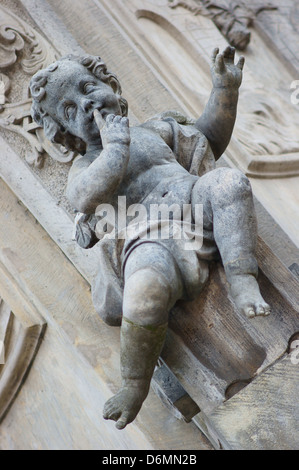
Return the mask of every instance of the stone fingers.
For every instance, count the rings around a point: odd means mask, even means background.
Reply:
[[[241,56],[237,64],[237,66],[242,72],[245,62],[245,57],[243,56]]]
[[[218,54],[215,60],[215,69],[216,73],[220,73],[220,74],[224,72],[225,68],[224,57],[222,54]]]
[[[224,60],[230,63],[234,63],[235,55],[235,48],[230,46],[229,46],[224,50],[223,54]]]
[[[219,53],[219,48],[215,48],[212,53],[211,60],[213,65],[215,64],[216,58]]]
[[[104,128],[105,124],[105,120],[103,118],[101,114],[98,110],[95,110],[94,113],[94,118],[98,127],[100,131]]]
[[[219,48],[215,48],[212,53],[211,60],[213,66],[215,66],[217,72],[220,73],[224,70],[225,64],[234,64],[236,51],[234,47],[228,46],[220,55],[219,50]],[[236,66],[242,71],[244,66],[245,61],[245,57],[241,56]]]
[[[105,120],[101,114],[98,110],[94,110],[94,117],[98,127],[101,132],[105,126],[109,127],[114,124],[121,124],[125,127],[129,127],[129,120],[127,117],[123,117],[119,115],[109,114]]]

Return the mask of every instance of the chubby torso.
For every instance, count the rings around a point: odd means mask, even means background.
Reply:
[[[112,232],[100,242],[111,246],[118,245],[111,250],[122,254],[118,259],[119,264],[117,269],[120,277],[131,251],[143,243],[157,243],[165,248],[174,259],[182,272],[186,289],[186,298],[193,298],[206,282],[208,271],[205,260],[214,258],[217,249],[204,232],[203,237],[203,245],[198,247],[186,250],[186,241],[183,236],[178,238],[172,236],[172,232],[170,227],[170,236],[165,238],[160,236],[161,226],[156,224],[157,220],[152,218],[151,205],[165,204],[169,207],[176,204],[182,209],[184,205],[190,205],[192,201],[192,189],[200,177],[191,174],[177,161],[178,153],[174,148],[172,128],[168,123],[159,124],[153,123],[153,125],[143,125],[131,128],[130,156],[124,177],[114,194],[104,203],[110,203],[115,209],[115,223],[116,233],[122,234],[123,224],[119,225],[119,221],[123,219],[119,215],[119,196],[126,196],[126,209],[135,204],[142,204],[146,209],[146,222],[145,229],[139,218],[137,228],[135,222],[136,214],[126,217],[126,226],[133,223],[134,232],[128,231],[124,240]],[[102,155],[98,154],[87,154],[74,162],[74,177]],[[194,149],[199,141],[200,152],[202,147],[195,131]],[[179,212],[179,219],[182,220],[184,210]],[[192,217],[191,226],[192,231],[195,223]],[[179,220],[174,214],[172,220]],[[182,145],[183,154],[186,146]],[[206,247],[206,238],[208,243]]]
[[[118,196],[126,196],[128,205],[140,203],[146,205],[157,203],[178,204],[189,203],[190,189],[199,177],[191,176],[177,161],[173,151],[160,134],[154,129],[138,126],[131,129],[130,157],[125,177],[119,187],[112,203],[116,202]]]

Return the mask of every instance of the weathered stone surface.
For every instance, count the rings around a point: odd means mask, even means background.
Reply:
[[[208,421],[212,426],[224,448],[236,450],[299,450],[299,408],[298,404],[299,388],[299,353],[295,351],[280,360],[268,370],[260,375],[242,391],[212,413],[209,417]]]
[[[192,418],[200,412],[198,405],[191,399],[175,376],[167,366],[161,360],[155,371],[153,377],[152,386],[155,391],[162,401],[167,407],[178,419],[182,419],[189,423]]]
[[[118,275],[112,277],[107,269],[109,262],[99,267],[100,273],[96,285],[95,307],[103,319],[113,326],[121,326],[121,363],[122,389],[105,405],[104,419],[115,419],[117,428],[122,429],[136,417],[148,393],[150,381],[165,340],[169,312],[178,300],[198,298],[208,278],[208,261],[221,258],[230,287],[230,294],[239,312],[249,318],[269,315],[270,308],[261,295],[257,282],[257,262],[255,258],[256,228],[253,202],[249,181],[239,171],[223,168],[215,169],[215,163],[225,151],[231,137],[235,121],[239,90],[242,80],[244,56],[235,63],[235,48],[227,47],[221,54],[217,47],[212,54],[211,71],[213,86],[207,105],[198,120],[185,128],[172,118],[155,118],[139,126],[129,127],[127,102],[123,97],[120,83],[115,74],[109,71],[101,58],[88,55],[82,57],[68,56],[57,61],[33,76],[30,85],[32,100],[32,117],[43,128],[47,138],[81,154],[74,162],[68,179],[67,196],[76,211],[92,216],[110,209],[124,220],[124,225],[111,220],[98,238],[116,248],[111,256],[111,265],[118,265]],[[202,231],[202,239],[199,244],[195,235],[193,246],[186,247],[186,236],[177,237],[172,229],[168,236],[162,233],[160,218],[169,225],[170,219],[175,227],[188,223],[184,218],[184,211],[188,205],[190,209],[189,234]],[[119,291],[123,290],[123,301],[113,307],[107,296],[101,295],[107,284],[119,283]],[[152,216],[153,206],[168,209],[168,215]],[[196,220],[196,209],[202,207],[204,219]],[[131,217],[137,212],[127,213],[138,204],[138,222]],[[125,210],[120,206],[119,197],[125,198]],[[135,225],[135,232],[132,236],[128,230]],[[170,218],[173,207],[179,208]],[[260,366],[264,358],[258,360]],[[191,223],[191,204],[193,219]]]
[[[211,270],[210,283],[199,298],[192,302],[177,303],[170,318],[171,331],[161,355],[167,364],[180,380],[186,390],[204,412],[208,413],[227,398],[233,384],[246,385],[286,352],[290,338],[299,330],[297,291],[299,287],[298,280],[289,272],[260,239],[258,247],[258,261],[261,269],[259,279],[263,295],[270,302],[271,298],[272,313],[270,317],[250,320],[242,318],[234,307],[229,296],[222,266],[216,266]],[[171,348],[173,340],[181,347]],[[188,374],[184,374],[184,370],[188,370]]]
[[[170,416],[168,411],[152,392],[136,424],[121,433],[117,432],[112,424],[101,419],[101,408],[105,401],[117,388],[119,381],[119,332],[100,321],[92,305],[89,285],[20,201],[1,179],[0,184],[0,259],[13,278],[22,298],[24,294],[27,302],[32,302],[47,323],[47,332],[29,374],[12,407],[0,426],[0,450],[18,449],[83,450],[123,449],[211,449],[210,445],[194,425],[188,425]],[[1,281],[0,294],[4,294],[21,317],[25,305],[13,291],[8,295],[7,284]],[[168,426],[173,430],[170,434]]]
[[[169,0],[169,5],[171,8],[182,7],[190,11],[195,15],[202,15],[212,19],[218,28],[226,38],[231,45],[241,50],[245,50],[250,42],[251,34],[249,28],[253,26],[255,20],[262,11],[271,10],[276,10],[277,7],[261,2],[255,8],[246,4],[245,2],[238,2],[238,3],[227,1],[193,0],[187,0],[183,1],[177,0]]]
[[[169,10],[167,1],[137,0],[120,1],[100,0],[96,2],[85,0],[84,2],[73,0],[61,2],[50,0],[53,9],[49,8],[48,2],[33,0],[1,0],[1,5],[12,8],[35,29],[34,23],[19,6],[23,3],[30,9],[42,32],[61,54],[73,51],[80,52],[84,49],[97,54],[108,51],[108,63],[124,80],[124,90],[139,118],[143,119],[166,108],[182,108],[187,115],[197,114],[206,98],[208,63],[208,55],[216,43],[224,47],[225,41],[213,24],[208,18],[197,17],[183,9]],[[287,168],[283,168],[280,157],[291,156],[280,152],[292,148],[297,152],[296,125],[297,108],[290,109],[288,89],[283,98],[276,97],[294,78],[294,68],[283,67],[279,47],[274,52],[271,44],[287,26],[285,22],[281,28],[275,19],[273,38],[265,40],[259,25],[252,33],[252,41],[247,56],[247,85],[251,92],[260,83],[265,92],[257,95],[243,94],[243,110],[248,111],[248,103],[254,104],[237,127],[239,143],[234,140],[229,150],[230,161],[263,177],[286,174],[297,166],[291,168],[292,158],[288,160]],[[86,279],[92,278],[88,266],[91,253],[81,254],[70,241],[71,222],[67,215],[61,212],[55,201],[17,161],[9,162],[11,155],[2,141],[6,160],[2,164],[1,175],[5,174],[10,185],[26,205],[37,217]],[[254,180],[254,191],[281,225],[298,240],[294,214],[296,209],[297,182],[294,178],[285,182],[281,180]],[[259,259],[268,280],[263,280],[263,287],[267,292],[270,281],[270,291],[276,296],[274,328],[287,300],[286,319],[291,304],[295,305],[292,295],[297,289],[275,261],[271,268],[272,254],[262,244]],[[43,372],[53,350],[57,351],[57,363],[63,356],[71,371],[74,358],[68,344],[58,344],[56,334],[59,328],[49,338],[45,352],[32,372],[37,372],[28,383],[30,388],[39,383],[43,390],[54,383],[59,391],[65,383],[56,375],[57,364],[54,360],[49,367],[48,383]],[[24,408],[21,413],[17,400],[8,417],[7,426],[2,428],[1,441],[2,446],[26,446],[26,437],[22,433],[22,418],[40,396],[38,391],[31,396],[27,393],[22,395]],[[289,241],[285,242],[283,232],[277,237],[276,226],[261,210],[259,216],[261,234],[271,241],[271,246],[288,267],[297,262],[297,254]],[[28,432],[36,446],[59,445],[51,433],[52,416],[62,416],[65,410],[64,397],[59,396],[53,403],[50,387],[47,402],[53,406],[47,420],[41,407],[35,415],[39,417],[40,441]],[[200,368],[192,353],[173,333],[169,341],[179,345],[177,358],[171,358],[173,364],[183,366],[175,369],[179,378],[188,382]],[[76,415],[65,427],[61,420],[58,434],[64,446],[71,443],[69,429],[73,430],[74,442],[80,438],[80,430],[75,434]],[[280,328],[271,329],[279,340],[268,356],[270,360],[283,350],[290,326],[287,320],[283,323],[283,339],[279,334]],[[78,392],[73,402],[72,386],[82,379],[85,369],[80,366],[77,374],[66,377],[71,389],[66,392],[69,404],[79,407],[80,399]],[[80,349],[84,357],[83,363],[97,364],[97,347],[84,345]],[[170,434],[166,424],[163,429],[155,426],[154,420],[150,425],[155,433],[154,447],[165,444],[158,436]],[[54,194],[48,176],[56,179],[59,167],[39,173],[50,192]],[[182,336],[192,343],[196,330],[192,322],[193,315]],[[81,444],[96,448],[97,443],[91,432]],[[23,156],[22,141],[14,137],[10,139],[5,136]],[[65,324],[65,330],[70,338],[74,338],[73,324]],[[257,122],[261,131],[257,140],[251,138]],[[146,405],[140,419],[153,409],[154,399],[148,410]],[[182,435],[175,435],[184,446],[193,445],[183,440]],[[224,395],[211,393],[210,397],[222,400]],[[203,388],[210,382],[203,373]],[[268,16],[272,12],[261,13],[259,21]],[[279,154],[266,160],[277,148]],[[281,119],[277,120],[275,112],[279,108]],[[96,263],[92,263],[92,272],[97,270]],[[271,77],[271,97],[269,93],[269,77]],[[270,118],[262,113],[270,109]],[[233,360],[242,370],[242,362]],[[164,445],[174,445],[175,438]],[[226,392],[235,390],[233,383]],[[290,10],[293,2],[284,5]],[[41,373],[45,381],[38,382]],[[167,51],[163,46],[163,41],[168,44]],[[243,144],[250,152],[243,152]],[[108,441],[99,439],[103,445]],[[120,445],[127,446],[124,439]],[[10,436],[17,438],[13,443]],[[295,48],[297,41],[291,42]],[[148,87],[142,86],[146,80]],[[210,317],[207,311],[205,319]]]
[[[283,60],[285,66],[291,71],[295,79],[297,78],[299,71],[299,53],[298,40],[299,30],[298,26],[299,12],[298,2],[295,0],[287,0],[283,2],[277,2],[278,9],[275,11],[265,13],[261,13],[256,22],[256,26],[259,32],[271,46],[279,57]],[[255,0],[251,3],[256,4],[259,0]]]

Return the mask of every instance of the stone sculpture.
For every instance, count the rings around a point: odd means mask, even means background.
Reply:
[[[109,325],[121,325],[121,365],[122,385],[120,391],[105,404],[104,418],[115,420],[117,428],[122,429],[136,417],[148,393],[152,375],[163,345],[167,329],[169,312],[178,299],[192,299],[199,295],[208,278],[209,261],[221,258],[236,306],[247,316],[268,315],[271,309],[262,298],[256,279],[258,268],[254,253],[257,233],[252,195],[248,179],[236,169],[215,168],[215,162],[224,152],[230,140],[235,122],[239,88],[242,80],[243,56],[235,65],[235,49],[228,46],[222,54],[216,48],[212,56],[213,89],[203,114],[194,125],[184,121],[179,114],[166,113],[134,127],[129,127],[127,102],[121,95],[121,87],[116,76],[109,72],[100,58],[91,56],[80,57],[66,56],[32,77],[31,92],[33,100],[32,115],[36,122],[43,127],[48,139],[82,153],[75,160],[69,174],[67,195],[77,214],[77,241],[86,249],[99,240],[95,236],[99,225],[105,230],[100,245],[99,273],[93,287],[94,307]],[[195,244],[192,249],[186,249],[186,238],[175,236],[175,229],[181,222],[180,216],[172,215],[172,227],[168,237],[161,237],[163,220],[150,220],[150,206],[157,204],[184,209],[189,206],[191,225],[194,229],[196,207],[203,205],[203,246]],[[123,233],[125,226],[114,227],[103,214],[111,207],[120,216],[119,197],[126,197],[126,203],[137,210],[139,217],[131,219],[135,212],[128,213],[127,227],[132,221],[134,230]],[[146,211],[140,219],[141,205]]]

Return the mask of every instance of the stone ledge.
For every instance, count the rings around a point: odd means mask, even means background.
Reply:
[[[247,387],[213,412],[208,419],[209,427],[212,427],[224,449],[237,450],[299,450],[299,409],[298,405],[299,387],[299,353],[292,353],[287,355],[265,372],[260,375]]]

